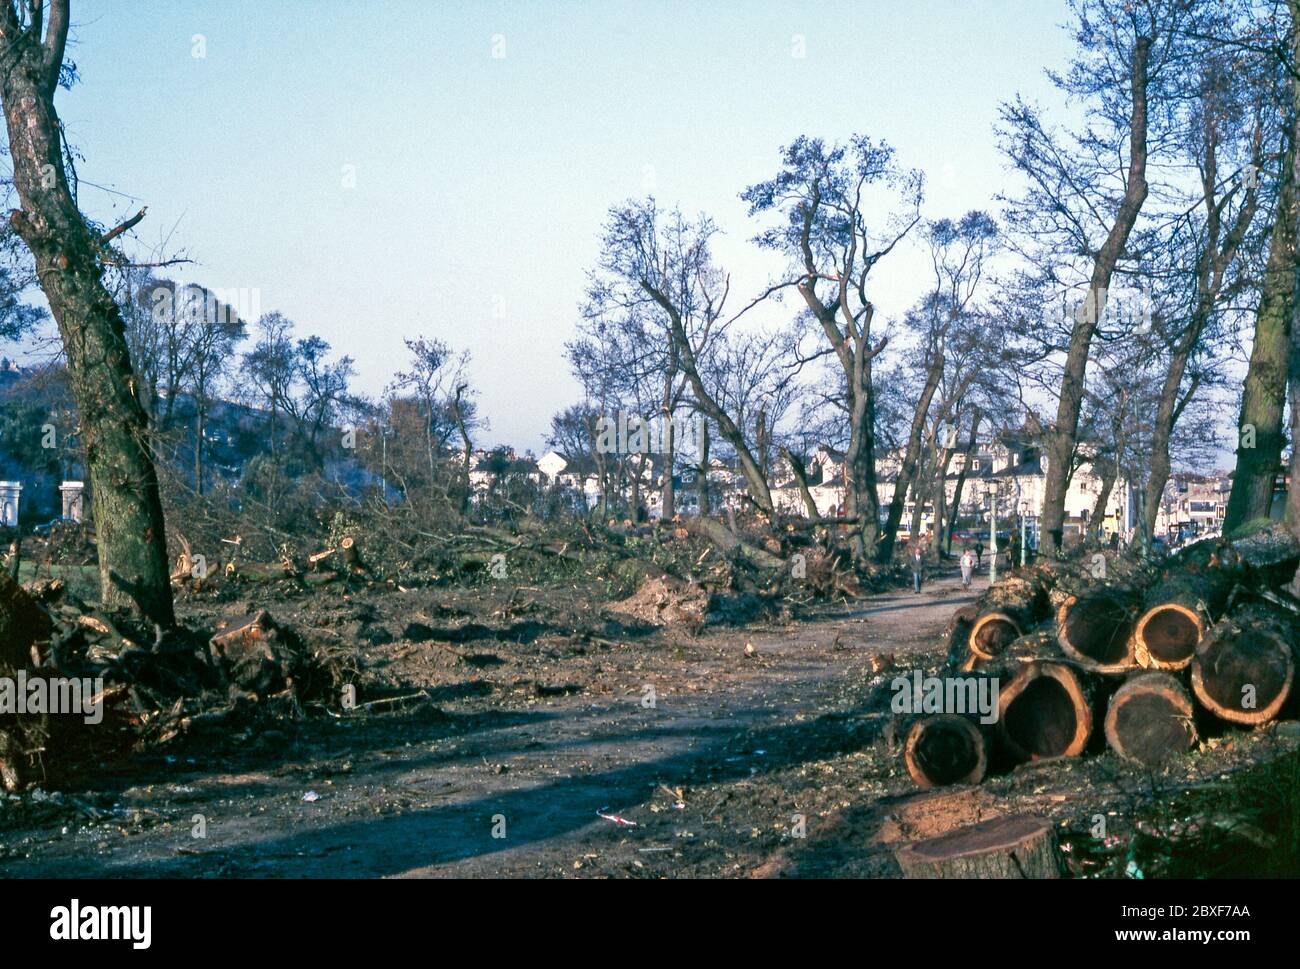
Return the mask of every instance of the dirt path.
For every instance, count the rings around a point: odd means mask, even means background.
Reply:
[[[5,876],[261,876],[718,875],[747,873],[797,833],[798,818],[815,819],[904,783],[881,772],[864,750],[877,741],[880,725],[854,710],[873,653],[931,651],[954,607],[973,598],[954,576],[933,581],[920,596],[902,591],[796,624],[714,632],[695,638],[672,636],[608,649],[573,663],[540,655],[549,681],[573,676],[558,686],[478,689],[473,679],[448,690],[437,711],[337,719],[250,739],[248,749],[221,756],[144,760],[113,784],[50,799],[47,819],[0,831],[0,872]],[[820,870],[851,863],[851,859],[829,859]],[[636,823],[599,819],[598,812]]]

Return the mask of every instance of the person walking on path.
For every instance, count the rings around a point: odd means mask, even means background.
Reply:
[[[909,554],[914,580],[914,592],[918,595],[921,591],[923,578],[924,556],[923,548],[921,544],[917,543],[912,546]]]
[[[974,550],[976,558],[976,562],[977,568],[982,567],[982,555],[985,547],[981,541],[977,541],[974,546]]]
[[[972,580],[972,574],[976,566],[976,556],[969,547],[964,552],[960,560],[960,564],[963,588],[970,589]]]

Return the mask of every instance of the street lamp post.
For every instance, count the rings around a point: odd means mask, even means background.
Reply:
[[[997,483],[991,483],[989,491],[990,497],[990,546],[991,550],[990,561],[990,586],[997,582],[997,557],[998,553],[997,538],[997,522],[996,518],[997,506]]]
[[[1027,564],[1027,516],[1029,504],[1023,500],[1020,507],[1021,521],[1020,565],[1023,569]]]

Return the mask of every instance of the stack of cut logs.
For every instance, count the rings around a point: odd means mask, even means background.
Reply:
[[[238,537],[222,541],[235,548],[235,552],[222,568],[197,567],[201,560],[194,554],[188,540],[178,533],[177,537],[182,550],[170,575],[173,586],[196,591],[208,587],[217,579],[247,583],[260,583],[288,581],[314,587],[327,585],[358,577],[370,579],[370,571],[354,538],[345,536],[333,547],[306,556],[305,565],[294,557],[287,548],[282,549],[279,562],[266,563],[247,560],[240,555],[242,540]]]
[[[1195,748],[1202,733],[1264,724],[1300,709],[1300,691],[1293,691],[1300,638],[1300,601],[1284,588],[1295,574],[1300,543],[1277,524],[1230,541],[1208,539],[1162,561],[1145,562],[1085,549],[1067,561],[1047,563],[1011,574],[957,614],[948,629],[948,677],[997,677],[998,708],[994,724],[985,727],[975,713],[932,713],[903,726],[903,759],[910,774],[922,788],[979,783],[988,770],[1037,759],[1077,756],[1107,745],[1123,758],[1152,768]]]

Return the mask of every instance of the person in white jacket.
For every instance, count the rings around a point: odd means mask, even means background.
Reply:
[[[960,560],[960,567],[961,571],[963,588],[971,588],[972,574],[976,565],[976,557],[973,551],[968,547],[964,552]]]

